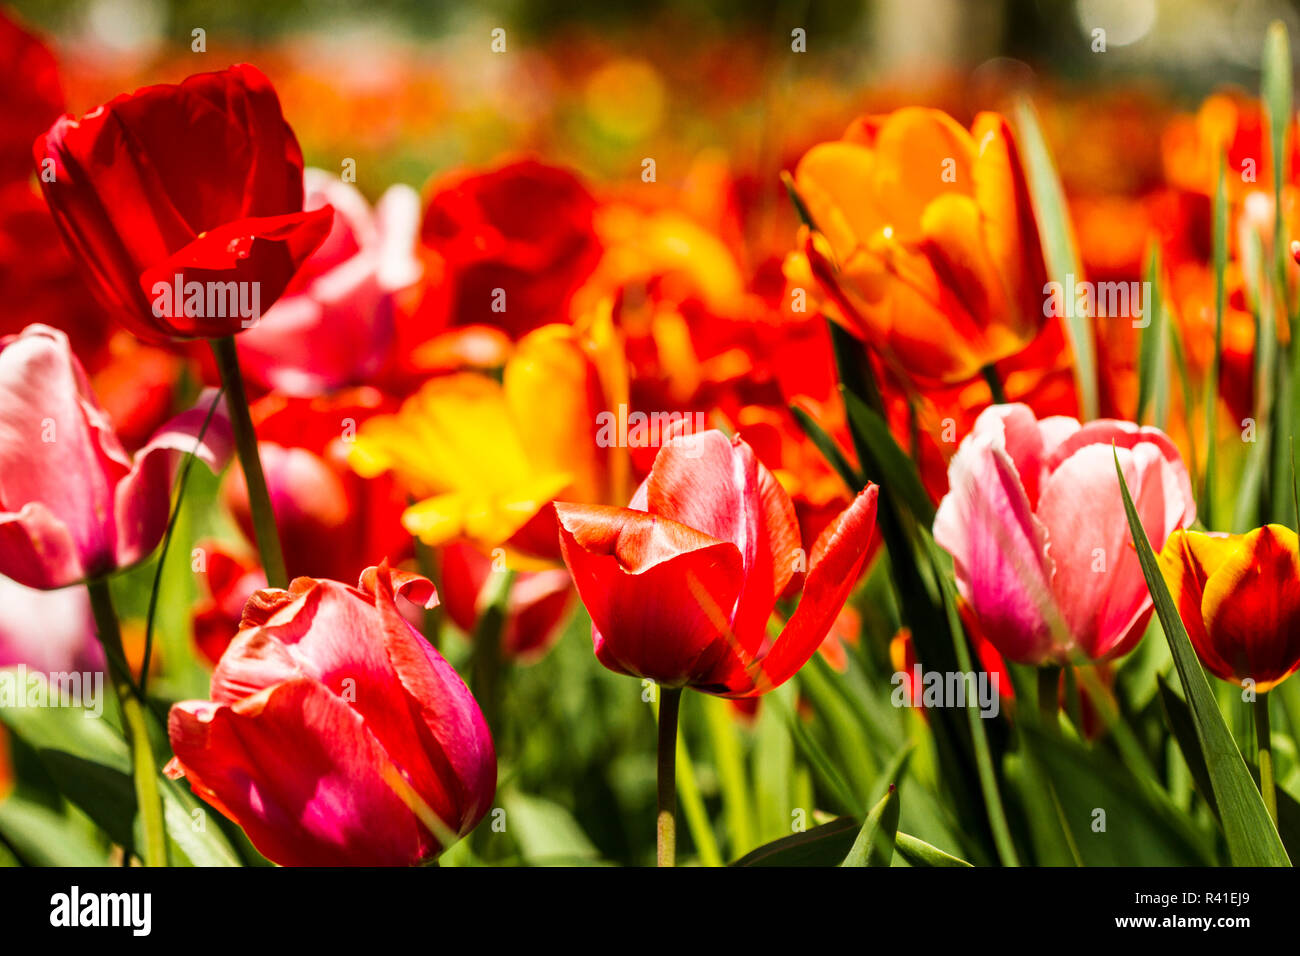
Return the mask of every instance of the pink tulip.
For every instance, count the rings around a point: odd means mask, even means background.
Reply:
[[[19,334],[0,338],[0,573],[32,588],[54,589],[111,573],[145,559],[161,540],[169,516],[172,465],[192,449],[214,472],[221,468],[230,452],[229,424],[220,413],[213,416],[202,443],[195,447],[212,397],[163,426],[133,458],[128,455],[90,389],[86,375],[62,331],[33,324]]]
[[[86,589],[81,587],[50,591],[31,589],[0,575],[0,668],[22,664],[32,670],[46,673],[96,671],[103,669],[103,652],[95,637],[95,626]]]
[[[432,583],[416,575],[390,571],[386,564],[363,573],[357,589],[329,580],[297,578],[288,590],[259,590],[246,605],[241,628],[212,675],[211,701],[185,701],[172,707],[168,729],[175,756],[166,773],[187,778],[196,794],[242,826],[256,847],[271,860],[286,865],[404,865],[432,858],[457,837],[468,833],[488,811],[496,787],[496,760],[491,737],[477,703],[459,676],[402,616],[394,600],[398,593],[429,608],[438,604]]]
[[[1153,607],[1130,536],[1113,460],[1116,453],[1145,530],[1157,552],[1173,530],[1190,525],[1196,513],[1189,477],[1174,444],[1159,430],[1114,420],[1097,420],[1084,424],[1064,416],[1036,420],[1028,406],[1009,403],[984,410],[949,465],[950,490],[941,502],[934,524],[934,539],[953,556],[957,585],[984,635],[1010,660],[1030,664],[1062,663],[1079,655],[1095,660],[1119,657],[1132,649],[1145,631]]]
[[[408,186],[394,185],[381,197],[373,212],[360,192],[333,175],[309,167],[304,176],[306,211],[333,206],[335,213],[331,232],[288,285],[287,290],[255,327],[239,335],[238,346],[244,370],[252,381],[289,395],[312,396],[368,380],[384,369],[394,342],[395,293],[419,280],[422,267],[415,254],[420,212],[420,196]]]

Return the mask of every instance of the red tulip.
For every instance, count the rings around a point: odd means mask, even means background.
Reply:
[[[562,550],[578,591],[592,617],[596,656],[610,670],[655,680],[667,687],[687,686],[724,697],[751,697],[767,692],[791,677],[821,645],[864,567],[874,527],[877,487],[870,484],[821,534],[806,561],[791,499],[746,443],[715,430],[672,438],[660,449],[651,472],[626,508],[556,502]],[[769,640],[766,625],[777,600],[807,567],[802,600],[779,638]]]
[[[477,704],[460,677],[401,615],[394,600],[397,592],[431,608],[438,600],[430,581],[383,565],[365,571],[356,589],[330,580],[297,578],[289,588],[258,591],[246,606],[242,627],[213,674],[210,701],[185,701],[172,707],[168,730],[175,757],[166,769],[170,777],[186,776],[195,793],[240,825],[261,853],[283,865],[410,865],[436,856],[454,839],[471,831],[488,810],[496,788],[496,758],[490,734]]]
[[[157,85],[118,97],[79,119],[62,116],[34,146],[38,168],[51,159],[53,177],[41,176],[42,189],[67,244],[86,272],[103,304],[140,338],[157,344],[173,338],[229,336],[249,327],[281,295],[291,278],[329,232],[333,214],[330,206],[304,213],[302,154],[269,82],[256,68],[243,64],[220,72],[197,74],[176,85]],[[203,302],[189,298],[196,282]]]
[[[0,182],[27,180],[31,173],[30,148],[33,139],[52,123],[65,107],[55,59],[43,43],[0,10],[0,87],[7,92],[0,104]]]
[[[525,161],[436,183],[424,217],[421,239],[426,248],[445,264],[451,302],[443,302],[444,292],[433,290],[432,300],[440,308],[450,308],[445,324],[452,326],[483,324],[499,325],[517,337],[539,326],[565,318],[570,296],[594,269],[601,254],[593,225],[595,199],[572,173],[532,161]]]
[[[198,448],[195,442],[207,416],[206,402],[165,424],[133,459],[127,454],[91,390],[82,365],[71,352],[65,333],[35,324],[19,335],[0,338],[0,523],[0,572],[27,586],[50,590],[104,575],[143,560],[161,540],[170,512],[171,464],[183,453],[193,450],[213,471],[219,471],[230,452],[229,424],[222,415],[214,415]]]

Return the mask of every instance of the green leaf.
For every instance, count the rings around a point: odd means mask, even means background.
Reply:
[[[1035,215],[1043,245],[1043,252],[1049,279],[1065,284],[1067,276],[1083,277],[1068,220],[1064,195],[1033,106],[1028,100],[1021,100],[1016,111],[1017,125]],[[1095,354],[1089,315],[1079,315],[1077,308],[1067,308],[1064,322],[1075,360],[1075,373],[1082,420],[1088,421],[1097,417],[1099,409]]]
[[[1193,717],[1198,741],[1205,760],[1233,864],[1241,866],[1290,866],[1290,861],[1231,734],[1224,721],[1167,587],[1134,505],[1115,449],[1114,462],[1131,533],[1148,587],[1165,634]]]
[[[899,446],[883,418],[847,389],[841,388],[848,417],[856,439],[861,445],[869,450],[873,474],[868,473],[866,477],[893,493],[911,512],[919,524],[927,528],[933,525],[935,509],[912,460]]]
[[[865,486],[865,480],[858,474],[836,442],[807,411],[795,404],[790,404],[790,411],[805,434],[843,481],[850,491],[855,493]]]
[[[34,750],[19,738],[13,735],[8,742],[13,766],[15,783],[9,793],[0,800],[0,840],[20,863],[37,866],[106,866],[109,862],[109,840],[90,820],[59,794],[55,783]]]
[[[35,752],[62,794],[101,827],[116,844],[135,848],[137,804],[129,754],[125,740],[103,719],[92,718],[91,712],[79,707],[48,707],[37,709],[16,706],[0,708],[0,720]],[[217,825],[203,816],[217,813],[196,799],[184,784],[159,776],[166,830],[174,860],[200,866],[236,866],[241,861]]]
[[[1227,265],[1227,226],[1228,204],[1226,193],[1226,155],[1221,153],[1219,157],[1217,181],[1213,204],[1213,256],[1215,295],[1215,321],[1212,359],[1205,385],[1205,461],[1203,493],[1198,501],[1201,519],[1207,528],[1214,528],[1215,485],[1218,412],[1218,382],[1222,351],[1223,321],[1226,305],[1225,273]]]
[[[1020,728],[1027,748],[1052,782],[1060,819],[1081,864],[1088,866],[1136,865],[1155,866],[1208,865],[1214,861],[1208,841],[1179,812],[1148,799],[1131,769],[1104,749],[1086,747],[1076,740],[1044,730],[1041,726],[1027,722]]]
[[[1009,866],[1019,865],[999,788],[983,719],[972,701],[968,701],[966,714],[976,762],[977,772],[989,822],[1002,864]],[[958,610],[957,597],[952,583],[951,564],[945,567],[940,562],[940,548],[927,536],[929,552],[936,568],[944,609],[951,634],[959,671],[966,674],[973,671],[965,634]]]
[[[896,834],[895,848],[899,855],[914,867],[971,867],[970,863],[943,851],[907,833],[900,831]]]
[[[1218,809],[1205,761],[1198,745],[1194,722],[1187,704],[1161,677],[1158,681],[1158,692],[1162,710],[1171,733],[1188,767],[1194,788],[1217,817]],[[1278,787],[1276,793],[1278,804],[1278,831],[1288,855],[1294,857],[1300,850],[1300,804],[1284,788]],[[1254,764],[1247,764],[1253,778],[1258,780],[1258,772]]]
[[[599,860],[599,852],[567,809],[556,802],[511,790],[502,799],[508,830],[514,837],[526,862],[532,866],[585,864],[589,865]]]
[[[1166,336],[1167,335],[1161,277],[1162,271],[1159,245],[1153,243],[1149,251],[1145,277],[1151,291],[1147,307],[1147,326],[1142,330],[1138,366],[1138,397],[1135,419],[1139,424],[1143,422],[1149,405],[1153,407],[1152,421],[1155,426],[1163,429],[1167,425],[1169,393],[1169,369]]]
[[[845,816],[803,832],[781,838],[757,848],[732,864],[738,867],[824,867],[837,866],[845,857],[854,844],[861,825],[853,817]]]
[[[846,867],[888,867],[892,861],[900,811],[900,801],[897,785],[890,785],[888,792],[870,811],[854,843],[841,866]]]

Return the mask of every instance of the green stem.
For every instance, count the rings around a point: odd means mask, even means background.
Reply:
[[[657,783],[657,863],[659,867],[675,867],[676,843],[675,813],[676,809],[676,741],[681,688],[665,688],[661,685],[659,689],[661,695],[658,726]]]
[[[504,745],[500,708],[500,686],[503,667],[502,645],[508,614],[508,602],[515,575],[513,570],[492,571],[487,586],[493,589],[475,627],[472,667],[474,694],[478,700],[486,721],[496,740],[499,753]]]
[[[990,364],[981,368],[981,373],[991,392],[993,404],[1006,404],[1007,400],[1001,379],[994,365]]]
[[[228,397],[227,404],[238,455],[244,473],[256,543],[269,586],[273,588],[287,588],[288,577],[264,474],[261,466],[256,436],[251,420],[234,338],[226,337],[209,341]]]
[[[1254,703],[1256,736],[1258,749],[1259,783],[1261,794],[1270,818],[1276,826],[1278,820],[1277,803],[1271,747],[1271,737],[1268,699],[1269,695],[1265,692],[1258,695]]]
[[[1059,665],[1048,664],[1040,667],[1037,672],[1037,686],[1039,711],[1044,725],[1049,732],[1056,732],[1059,728],[1059,690],[1061,669]]]
[[[156,766],[147,730],[142,702],[125,667],[125,659],[118,621],[107,582],[103,578],[86,582],[99,639],[105,650],[110,674],[110,683],[118,700],[131,753],[136,796],[143,826],[144,844],[141,856],[146,866],[167,866],[167,860],[163,810]]]

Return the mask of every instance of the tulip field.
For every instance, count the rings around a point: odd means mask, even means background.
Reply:
[[[11,867],[1288,867],[1300,852],[1300,480],[1300,134],[1293,86],[1300,15],[1289,3],[925,2],[604,5],[235,4],[224,10],[188,0],[71,0],[0,7],[0,866]],[[51,927],[110,925],[85,880],[50,900]],[[1247,898],[1185,898],[1238,918]]]

